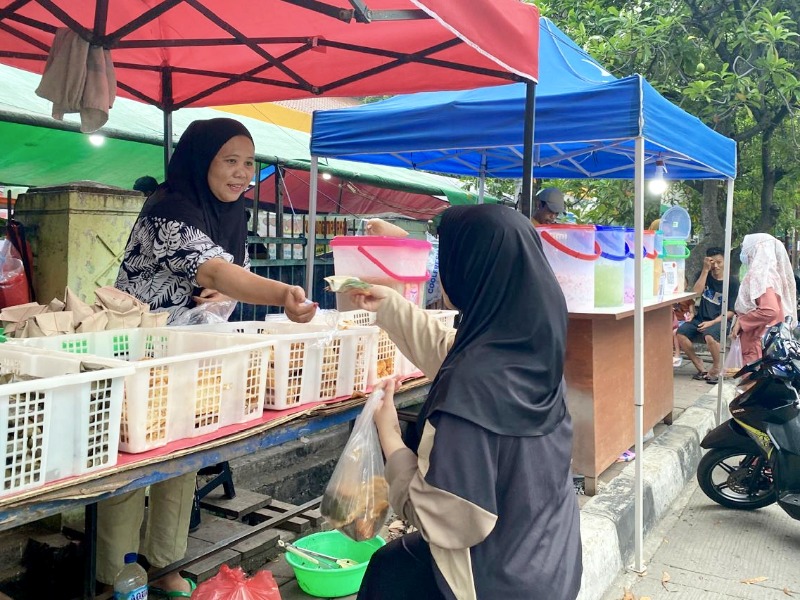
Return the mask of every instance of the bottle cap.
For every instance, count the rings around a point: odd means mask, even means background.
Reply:
[[[126,553],[124,557],[124,564],[130,564],[135,563],[137,562],[138,554],[134,552],[132,553]]]

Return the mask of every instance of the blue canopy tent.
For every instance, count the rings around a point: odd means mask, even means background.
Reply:
[[[736,143],[710,129],[699,120],[666,100],[639,74],[618,80],[548,20],[540,19],[540,75],[536,93],[532,176],[543,178],[602,178],[633,179],[635,191],[634,210],[635,240],[634,385],[636,456],[643,457],[644,360],[642,275],[645,179],[657,176],[673,180],[717,179],[727,181],[727,202],[724,289],[728,287],[731,237],[733,183],[736,173]],[[345,109],[315,112],[312,123],[311,146],[312,161],[324,156],[462,175],[521,178],[525,172],[522,159],[525,87],[515,84],[500,87],[457,92],[439,92],[397,96],[381,102]],[[642,571],[643,503],[642,460],[636,460],[635,569]],[[718,418],[721,413],[721,389],[719,385]],[[724,296],[722,311],[726,315],[728,298]]]
[[[640,74],[616,79],[545,17],[540,20],[540,80],[536,88],[534,174],[541,178],[634,178],[635,138],[644,138],[646,173],[654,173],[656,159],[663,161],[670,179],[725,179],[735,177],[736,161],[735,142],[719,134],[661,96]],[[383,101],[351,108],[314,112],[310,153],[319,157],[332,157],[462,175],[521,178],[525,84],[511,85],[455,92],[432,92],[397,96]]]

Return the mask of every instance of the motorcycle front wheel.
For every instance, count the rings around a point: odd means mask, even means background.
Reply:
[[[769,465],[762,455],[749,454],[740,450],[729,448],[715,448],[706,453],[700,461],[697,472],[697,479],[700,487],[711,500],[727,508],[742,510],[754,510],[777,502],[777,496]]]

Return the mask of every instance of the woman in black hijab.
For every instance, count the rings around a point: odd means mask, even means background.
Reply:
[[[130,235],[115,286],[155,308],[170,312],[170,321],[197,304],[231,299],[256,304],[283,306],[291,320],[306,322],[313,317],[317,305],[307,302],[303,289],[261,277],[250,272],[246,246],[247,225],[243,195],[254,175],[255,164],[253,139],[246,128],[234,119],[219,118],[193,122],[182,135],[167,169],[167,178],[146,201]],[[196,478],[194,472],[151,485],[146,536],[141,552],[153,567],[161,568],[180,559],[185,555]],[[111,584],[122,567],[125,553],[139,551],[139,536],[144,514],[144,488],[99,503],[98,524],[97,579],[104,584]],[[190,597],[192,585],[174,572],[154,583],[150,590],[151,596]]]
[[[313,304],[304,304],[306,298],[302,288],[264,278],[249,272],[249,260],[246,250],[247,222],[243,195],[252,180],[255,168],[254,147],[251,135],[243,125],[234,119],[218,118],[192,123],[183,134],[168,165],[167,178],[146,201],[129,238],[115,286],[149,304],[152,309],[164,309],[170,313],[170,321],[199,303],[229,299],[255,304],[284,306],[286,313],[292,320],[306,322],[312,318],[316,308]]]
[[[378,286],[351,295],[360,308],[377,311],[377,322],[409,358],[434,380],[418,421],[420,440],[417,456],[403,443],[393,400],[394,382],[385,383],[386,397],[375,418],[386,458],[391,506],[420,530],[388,544],[374,555],[358,596],[359,600],[417,598],[532,600],[572,600],[579,592],[582,569],[578,508],[570,473],[572,428],[564,397],[563,372],[567,319],[565,300],[542,251],[541,243],[530,222],[515,210],[495,205],[450,208],[444,213],[439,230],[439,266],[445,302],[462,312],[458,331],[448,330],[390,289]]]

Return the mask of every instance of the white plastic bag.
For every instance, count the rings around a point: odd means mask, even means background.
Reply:
[[[738,336],[733,339],[729,348],[727,349],[724,362],[724,368],[727,375],[732,375],[739,371],[744,366],[741,348],[741,342]]]
[[[180,314],[176,318],[170,325],[173,326],[180,326],[206,324],[213,324],[227,322],[229,318],[236,306],[237,301],[233,300],[227,300],[218,302],[206,302],[198,305]]]
[[[384,463],[379,439],[373,416],[384,395],[383,390],[376,390],[369,396],[361,413],[355,422],[352,432],[325,490],[320,509],[322,514],[332,526],[357,541],[371,539],[377,535],[385,520],[389,509],[388,486],[384,476]]]

